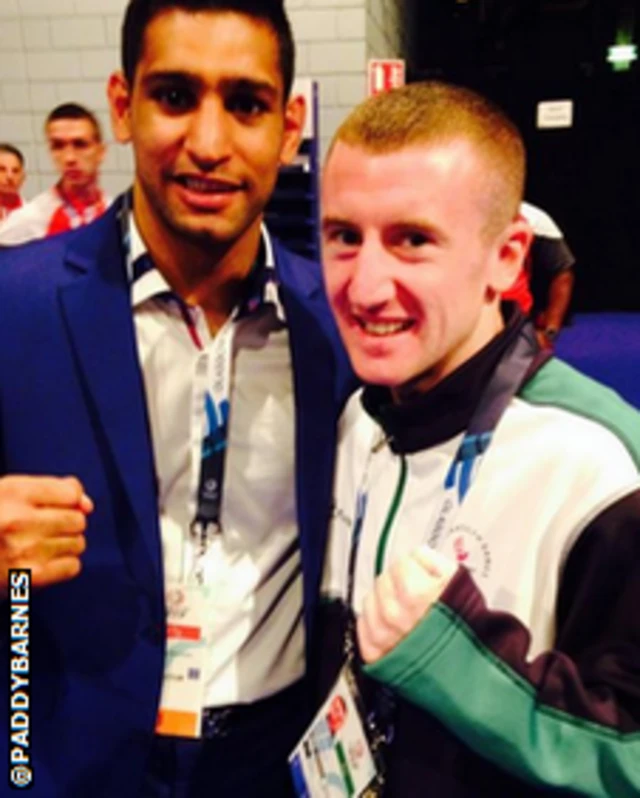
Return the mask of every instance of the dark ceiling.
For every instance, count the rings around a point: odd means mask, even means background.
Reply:
[[[611,70],[606,61],[607,46],[615,43],[618,34],[633,35],[638,17],[639,3],[634,0],[406,0],[405,5],[410,36],[408,57],[410,72],[416,77],[441,73],[451,77],[470,68],[493,74],[509,73],[518,75],[580,72],[589,74],[599,70]]]

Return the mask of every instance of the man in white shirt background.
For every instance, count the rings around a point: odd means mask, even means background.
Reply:
[[[6,218],[11,213],[23,205],[20,191],[25,179],[24,160],[23,153],[16,147],[8,143],[0,143],[0,222]]]
[[[45,123],[45,131],[49,152],[60,178],[55,185],[38,195],[0,224],[0,246],[9,246],[75,229],[98,218],[110,204],[110,198],[106,197],[99,186],[99,170],[105,154],[105,147],[98,119],[91,111],[75,103],[65,103],[54,108],[49,114]]]

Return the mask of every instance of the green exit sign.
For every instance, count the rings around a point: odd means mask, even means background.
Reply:
[[[611,46],[608,49],[607,61],[612,64],[615,70],[620,71],[629,69],[633,61],[637,60],[637,46],[634,44],[620,44]]]

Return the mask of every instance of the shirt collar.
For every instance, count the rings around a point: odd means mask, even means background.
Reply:
[[[14,210],[21,207],[23,205],[23,201],[19,195],[8,195],[4,197],[0,196],[0,208],[6,209],[10,211]]]
[[[127,275],[131,287],[132,305],[135,308],[148,299],[174,294],[161,272],[155,267],[150,259],[146,245],[141,235],[132,211],[128,215],[130,257],[127,263]],[[263,302],[274,306],[276,316],[280,322],[285,323],[285,314],[279,295],[275,267],[274,251],[271,236],[265,225],[261,224],[261,245],[259,249],[258,259],[262,261],[258,268],[265,270]]]

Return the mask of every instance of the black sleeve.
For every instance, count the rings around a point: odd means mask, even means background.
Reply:
[[[614,726],[623,731],[640,728],[640,491],[636,491],[603,512],[584,531],[569,554],[562,577],[557,606],[557,649],[565,653],[577,664],[585,686],[595,692],[610,693],[618,714]]]
[[[531,268],[533,273],[544,274],[549,278],[561,272],[572,268],[575,264],[575,257],[566,242],[564,238],[552,238],[544,236],[536,236],[531,247]]]

